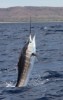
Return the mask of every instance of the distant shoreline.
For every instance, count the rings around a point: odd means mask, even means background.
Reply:
[[[63,22],[63,7],[11,7],[9,8],[0,8],[0,23],[29,23],[30,19],[30,15],[31,17],[32,24],[33,23],[41,22],[39,23],[46,22]]]
[[[41,21],[35,21],[30,23],[46,23],[58,22],[63,22],[63,21],[58,21],[60,20],[56,21],[43,21],[39,22]],[[0,24],[2,23],[6,24],[7,23],[13,24],[11,23],[28,23],[30,22],[24,21],[26,22],[0,22]]]

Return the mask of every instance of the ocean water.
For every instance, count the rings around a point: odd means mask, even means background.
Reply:
[[[37,57],[34,66],[32,70],[28,84],[26,87],[18,88],[15,87],[15,86],[17,79],[17,65],[21,51],[21,50],[28,38],[29,34],[29,23],[0,23],[0,100],[63,100],[63,22],[51,22],[47,23],[32,23],[32,28],[31,26],[32,34],[36,34],[36,45]]]

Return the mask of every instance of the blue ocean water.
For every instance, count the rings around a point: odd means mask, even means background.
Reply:
[[[15,86],[17,79],[17,65],[21,51],[21,50],[28,38],[29,34],[29,23],[0,23],[0,100],[63,100],[63,22],[51,22],[47,23],[32,23],[32,28],[31,26],[32,34],[36,34],[36,42],[37,48],[36,46],[37,51],[37,55],[38,57],[35,62],[33,69],[30,76],[30,79],[27,86],[25,87],[20,88],[16,88]]]

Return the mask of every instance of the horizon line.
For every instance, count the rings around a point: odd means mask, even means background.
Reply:
[[[8,8],[20,7],[40,7],[38,8],[42,7],[46,7],[55,8],[62,8],[63,6],[11,6],[7,7],[0,7],[1,9],[5,8],[3,9]]]

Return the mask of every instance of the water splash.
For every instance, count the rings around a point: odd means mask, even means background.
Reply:
[[[11,82],[7,83],[9,82],[6,82],[6,87],[15,87],[15,85]]]

